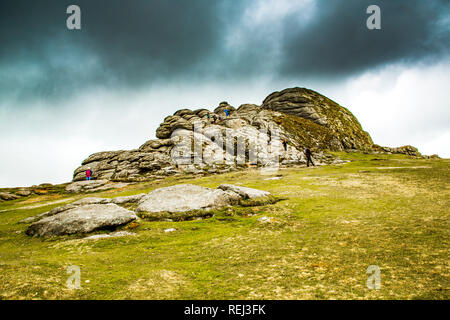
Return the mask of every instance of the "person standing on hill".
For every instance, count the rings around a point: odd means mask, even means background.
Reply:
[[[307,167],[309,167],[309,165],[310,161],[312,165],[315,166],[313,161],[312,160],[311,155],[312,157],[312,154],[310,148],[311,147],[307,147],[304,149],[304,153],[307,159]]]
[[[287,143],[286,139],[283,139],[282,142],[282,144],[286,153],[287,150]]]
[[[88,167],[88,169],[86,171],[86,180],[91,180],[91,178],[93,173],[90,167]]]

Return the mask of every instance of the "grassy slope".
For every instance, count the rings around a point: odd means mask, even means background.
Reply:
[[[449,181],[449,160],[413,160],[402,156],[339,154],[344,158],[358,160],[347,164],[310,169],[293,168],[280,171],[282,180],[264,180],[257,170],[185,180],[170,179],[158,183],[133,185],[124,190],[95,194],[101,196],[135,194],[165,185],[186,182],[212,187],[224,182],[236,183],[269,191],[287,199],[270,206],[240,209],[240,215],[220,214],[211,219],[181,222],[144,222],[136,229],[138,236],[86,241],[73,236],[45,240],[27,237],[24,233],[26,225],[17,223],[23,218],[41,213],[62,203],[33,208],[29,206],[75,197],[68,195],[37,196],[26,199],[0,203],[0,297],[6,299],[285,299],[449,299]],[[72,291],[66,288],[66,268],[71,265],[80,265],[82,289]],[[369,290],[366,286],[368,265],[378,265],[381,269],[381,290]],[[274,217],[274,223],[261,223],[256,220],[262,216]],[[176,232],[164,233],[164,228],[178,228]]]

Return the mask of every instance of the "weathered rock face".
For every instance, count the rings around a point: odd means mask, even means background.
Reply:
[[[233,205],[238,203],[241,198],[238,194],[230,191],[225,191],[218,189],[212,189],[195,185],[187,184],[182,184],[158,189],[151,192],[146,196],[141,199],[136,210],[138,212],[184,212],[194,210],[206,210],[218,208],[228,205]]]
[[[74,173],[74,181],[84,180],[86,168],[91,167],[94,173],[94,179],[121,181],[142,181],[163,178],[169,175],[218,173],[222,173],[246,168],[250,165],[261,167],[270,167],[278,164],[284,166],[306,163],[303,151],[306,146],[312,148],[315,165],[334,163],[337,159],[323,150],[339,151],[344,150],[372,150],[372,141],[368,133],[363,131],[357,119],[346,109],[327,98],[311,90],[300,88],[292,88],[270,94],[260,106],[252,104],[243,104],[237,109],[223,101],[213,112],[206,109],[182,109],[167,117],[155,132],[158,139],[147,141],[137,150],[100,152],[89,156]],[[281,140],[287,140],[286,150],[282,144]],[[224,109],[231,111],[229,115],[225,117]]]
[[[158,176],[162,177],[177,172],[175,165],[170,156],[170,150],[173,145],[172,139],[164,139],[162,140],[152,140],[148,141],[137,150],[123,151],[102,152],[91,155],[90,157],[83,161],[82,165],[75,170],[73,181],[81,181],[85,179],[85,172],[89,166],[93,171],[93,180],[87,182],[92,182],[98,179],[103,180],[130,181],[141,181],[145,180],[150,176],[154,178]]]
[[[276,111],[297,116],[310,121],[321,126],[330,131],[330,135],[336,140],[333,144],[333,149],[357,149],[362,150],[371,148],[373,144],[372,140],[369,134],[363,130],[360,124],[350,111],[324,96],[314,91],[304,88],[290,88],[281,91],[272,93],[263,101],[262,108]]]
[[[157,132],[157,136],[163,139],[149,140],[137,150],[102,152],[91,155],[74,173],[74,181],[80,181],[85,179],[85,172],[90,166],[94,173],[94,179],[121,181],[141,181],[185,173],[221,173],[246,168],[250,165],[265,166],[278,161],[282,165],[305,163],[305,157],[302,151],[305,144],[294,135],[277,123],[277,119],[284,116],[280,113],[262,109],[255,105],[243,105],[236,110],[229,105],[223,106],[217,112],[222,113],[221,109],[226,107],[231,112],[229,116],[221,115],[222,121],[217,114],[214,122],[213,113],[201,108],[194,112],[186,109],[180,110],[177,115],[167,117]],[[327,163],[333,160],[318,150],[314,155],[318,163]],[[304,137],[314,146],[318,145],[321,150],[323,145],[316,144],[310,133],[305,133]],[[282,138],[289,142],[286,151],[281,143]],[[279,137],[271,137],[271,132],[275,132]],[[294,117],[289,115],[283,115],[287,117]],[[319,136],[318,141],[323,138]]]
[[[38,221],[31,224],[26,230],[26,234],[32,236],[39,236],[44,237],[55,236],[79,233],[87,233],[95,230],[107,228],[113,228],[130,222],[138,218],[133,212],[114,204],[91,204],[79,206],[65,211],[50,217],[46,217]]]

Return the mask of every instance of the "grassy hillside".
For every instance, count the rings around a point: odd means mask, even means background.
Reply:
[[[28,225],[17,223],[23,219],[85,196],[64,194],[41,195],[0,203],[0,298],[7,299],[449,299],[450,280],[449,255],[450,160],[419,160],[397,155],[372,155],[338,153],[341,158],[354,160],[343,165],[314,168],[292,168],[279,171],[281,180],[267,180],[255,169],[243,172],[188,179],[169,178],[162,181],[132,185],[123,189],[93,194],[97,196],[109,197],[147,192],[157,187],[187,182],[215,188],[221,183],[231,183],[266,190],[285,199],[272,205],[221,210],[211,219],[179,222],[142,221],[140,225],[131,225],[138,236],[84,241],[79,235],[48,239],[30,238],[23,233]],[[66,289],[66,268],[74,264],[81,268],[81,290]],[[381,270],[381,290],[371,290],[366,287],[368,265],[378,265]],[[273,218],[271,222],[257,221],[264,216]],[[164,233],[166,228],[177,228],[176,232]]]

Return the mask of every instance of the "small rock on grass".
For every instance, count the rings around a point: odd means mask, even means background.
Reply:
[[[137,234],[125,231],[118,231],[116,232],[115,232],[107,234],[100,234],[89,236],[82,239],[87,240],[92,240],[99,239],[117,237],[130,236],[134,236]]]
[[[274,177],[266,178],[263,180],[278,180],[282,178],[281,176],[278,176]]]
[[[273,218],[272,217],[268,217],[264,216],[265,217],[262,217],[256,220],[260,221],[258,222],[268,223],[273,222]]]
[[[231,191],[238,194],[244,199],[251,199],[261,197],[269,196],[270,192],[265,191],[246,187],[242,187],[234,185],[228,184],[222,184],[217,188],[226,191]]]

